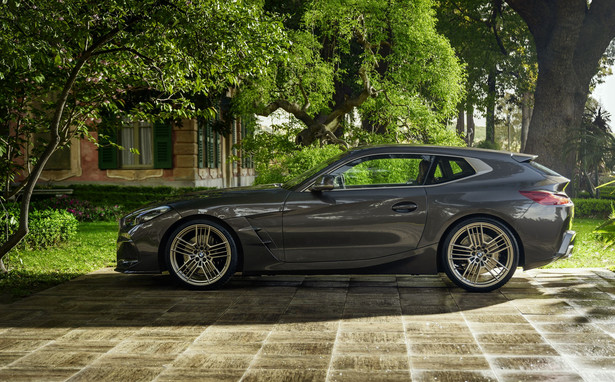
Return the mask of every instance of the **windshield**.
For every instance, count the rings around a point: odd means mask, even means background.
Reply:
[[[286,189],[291,189],[302,183],[304,180],[308,179],[324,169],[331,164],[349,154],[348,152],[344,152],[340,154],[335,156],[334,156],[310,169],[291,179],[285,182],[282,187]]]

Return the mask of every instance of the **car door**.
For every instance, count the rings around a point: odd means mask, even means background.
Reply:
[[[427,215],[426,193],[422,183],[432,161],[432,157],[406,154],[378,154],[351,160],[342,165],[327,172],[336,179],[334,189],[326,191],[312,191],[308,188],[291,193],[286,201],[283,212],[283,229],[285,262],[319,262],[369,260],[396,254],[414,249],[420,240]]]

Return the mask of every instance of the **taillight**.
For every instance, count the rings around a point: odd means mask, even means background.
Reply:
[[[547,191],[520,191],[521,194],[530,199],[542,205],[563,205],[567,204],[571,202],[570,198],[564,194],[560,194]]]

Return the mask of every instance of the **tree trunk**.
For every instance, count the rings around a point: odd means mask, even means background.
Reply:
[[[522,115],[521,138],[520,151],[525,153],[525,150],[531,117],[533,109],[530,104],[531,100],[531,93],[527,92],[523,94],[521,108]]]
[[[572,70],[562,67],[556,68],[551,64],[551,70],[545,75],[539,76],[535,96],[535,106],[528,132],[528,136],[524,152],[540,155],[540,162],[567,177],[572,179],[576,165],[575,153],[572,146],[568,144],[573,129],[580,126],[584,108],[589,90],[589,80],[584,84],[579,84],[579,79]]]
[[[539,161],[572,180],[576,163],[575,154],[567,144],[571,131],[580,127],[583,111],[589,92],[589,85],[592,78],[598,71],[599,61],[611,41],[615,36],[615,0],[594,0],[590,2],[583,0],[506,0],[524,20],[528,26],[535,42],[539,69],[536,90],[534,97],[534,108],[524,152],[539,154]]]
[[[474,109],[473,105],[472,105],[468,103],[466,113],[467,111],[467,135],[466,140],[468,147],[472,147],[474,145],[475,129],[475,122],[473,116]]]
[[[497,70],[494,65],[490,70],[488,76],[487,83],[488,87],[487,91],[486,130],[486,141],[491,143],[495,143],[495,118],[496,96],[496,80]]]
[[[463,138],[465,134],[464,111],[464,103],[460,103],[458,106],[458,113],[456,125],[456,131],[458,135],[458,136]]]

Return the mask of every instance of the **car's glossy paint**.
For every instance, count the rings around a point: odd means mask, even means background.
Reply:
[[[236,239],[240,254],[239,271],[245,274],[330,272],[339,273],[351,272],[406,273],[435,273],[441,270],[438,260],[438,250],[443,237],[456,222],[474,216],[494,217],[509,227],[518,239],[521,253],[520,265],[526,268],[541,266],[561,256],[560,249],[568,237],[573,208],[572,204],[560,206],[542,206],[521,195],[518,191],[541,190],[561,191],[569,181],[563,177],[545,176],[527,163],[534,156],[473,149],[402,145],[374,147],[356,150],[290,189],[276,185],[209,191],[161,203],[172,207],[171,211],[148,222],[134,227],[121,226],[118,241],[118,271],[129,273],[164,272],[163,250],[169,233],[183,221],[205,217],[214,219],[227,227]],[[466,158],[476,170],[475,175],[441,184],[404,186],[385,188],[340,189],[328,191],[311,191],[310,187],[318,176],[332,171],[347,162],[358,157],[385,153],[410,154]]]

